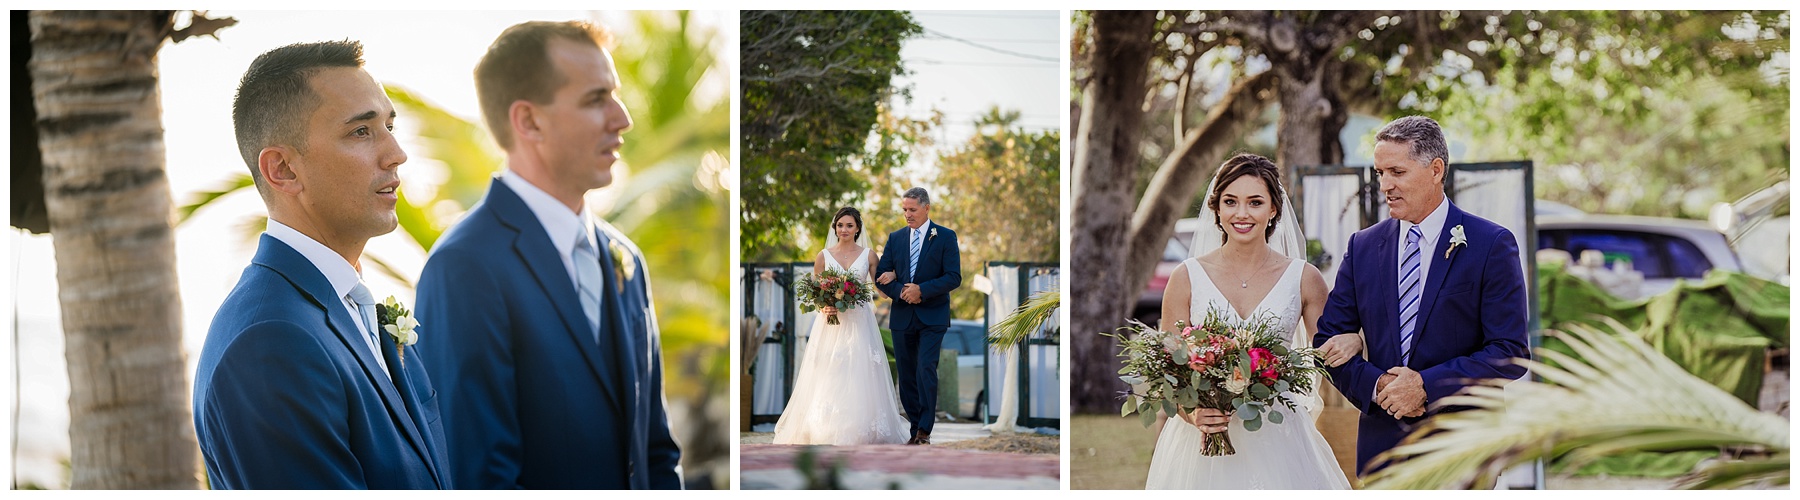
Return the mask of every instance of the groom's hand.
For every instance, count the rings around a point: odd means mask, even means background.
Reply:
[[[881,285],[885,285],[890,283],[896,279],[896,275],[893,271],[889,271],[880,275],[877,279],[877,283]]]
[[[918,304],[921,300],[921,292],[919,287],[917,284],[909,283],[904,286],[900,298],[904,301],[910,304]]]
[[[1378,380],[1378,391],[1376,403],[1396,418],[1407,417],[1415,417],[1423,414],[1426,401],[1421,375],[1409,368],[1401,366],[1388,369],[1388,375],[1392,375],[1393,379],[1383,387]]]

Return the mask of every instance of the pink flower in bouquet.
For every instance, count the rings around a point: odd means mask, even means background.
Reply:
[[[1276,367],[1281,360],[1268,349],[1258,347],[1249,350],[1252,366],[1252,371],[1262,378],[1268,380],[1274,380],[1279,376]]]

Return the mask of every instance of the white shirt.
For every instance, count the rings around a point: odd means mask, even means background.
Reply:
[[[917,228],[911,228],[911,232],[908,238],[917,238],[921,239],[928,236],[928,232],[932,226],[933,223],[929,219]],[[921,248],[923,246],[921,242]]]
[[[596,255],[604,255],[598,247],[594,227],[584,206],[582,210],[572,211],[565,205],[546,192],[508,170],[500,176],[501,181],[516,193],[538,219],[557,252],[572,284],[577,284],[577,272],[574,266],[572,252],[580,238],[586,238],[590,247],[595,249]],[[597,292],[604,292],[604,281],[595,285]]]
[[[348,295],[361,280],[357,270],[339,254],[308,236],[272,218],[268,222],[266,234],[288,245],[298,252],[325,276],[353,321],[363,333],[361,337],[376,361],[383,369],[383,373],[391,378],[380,349],[371,335],[372,328],[365,323],[358,306]]]
[[[1420,254],[1421,291],[1427,285],[1426,280],[1430,275],[1431,266],[1439,259],[1431,257],[1437,247],[1437,242],[1444,228],[1449,204],[1448,200],[1444,198],[1430,214],[1418,224],[1422,232],[1419,242]],[[1405,271],[1406,246],[1407,234],[1415,224],[1404,220],[1397,220],[1400,224],[1397,251],[1397,272],[1393,279],[1398,283],[1404,276]]]

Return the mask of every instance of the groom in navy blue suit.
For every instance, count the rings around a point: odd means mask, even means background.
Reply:
[[[394,337],[383,331],[373,295],[361,281],[359,259],[367,240],[396,228],[397,168],[407,158],[390,132],[396,112],[378,83],[362,69],[361,44],[347,41],[289,45],[258,56],[243,77],[234,103],[233,120],[240,151],[268,208],[268,227],[249,266],[214,317],[198,362],[193,395],[195,427],[211,488],[226,489],[437,489],[452,486],[442,466],[446,461],[435,390],[418,356],[404,356]],[[426,342],[435,341],[424,325]]]
[[[960,252],[955,233],[930,221],[930,198],[926,189],[914,187],[902,194],[902,212],[908,226],[890,234],[877,267],[879,290],[894,300],[889,317],[899,379],[900,399],[911,424],[909,445],[928,445],[935,418],[938,389],[937,369],[942,341],[950,323],[950,306],[949,293],[961,285]]]
[[[422,360],[445,390],[441,400],[455,487],[479,489],[680,489],[679,449],[671,433],[663,396],[661,346],[644,255],[626,236],[592,214],[583,202],[587,191],[609,185],[623,134],[633,123],[617,92],[620,80],[605,49],[608,34],[585,22],[528,22],[506,29],[476,67],[477,92],[490,130],[507,153],[507,171],[494,180],[485,198],[434,245],[418,283],[420,319],[441,337],[422,348]]]
[[[1508,229],[1455,207],[1445,198],[1443,180],[1448,158],[1447,146],[1437,122],[1415,115],[1388,123],[1376,134],[1375,166],[1392,218],[1353,234],[1313,340],[1320,346],[1332,335],[1364,333],[1367,358],[1357,357],[1329,370],[1334,384],[1362,413],[1357,442],[1358,470],[1367,473],[1374,458],[1392,448],[1425,419],[1437,413],[1459,409],[1433,404],[1480,379],[1518,379],[1526,370],[1511,360],[1527,356],[1527,303],[1517,241]]]

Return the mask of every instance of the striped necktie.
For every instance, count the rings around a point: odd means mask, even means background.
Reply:
[[[915,276],[918,261],[922,248],[924,228],[922,227],[912,229],[912,235],[910,244],[909,271],[908,276],[910,281],[916,282]]]
[[[1400,362],[1404,365],[1409,363],[1412,352],[1414,330],[1420,301],[1422,280],[1420,242],[1423,233],[1418,225],[1413,225],[1408,232],[1405,250],[1406,256],[1401,266],[1402,274],[1399,285],[1400,291],[1399,302],[1401,306],[1399,310],[1402,358]]]

